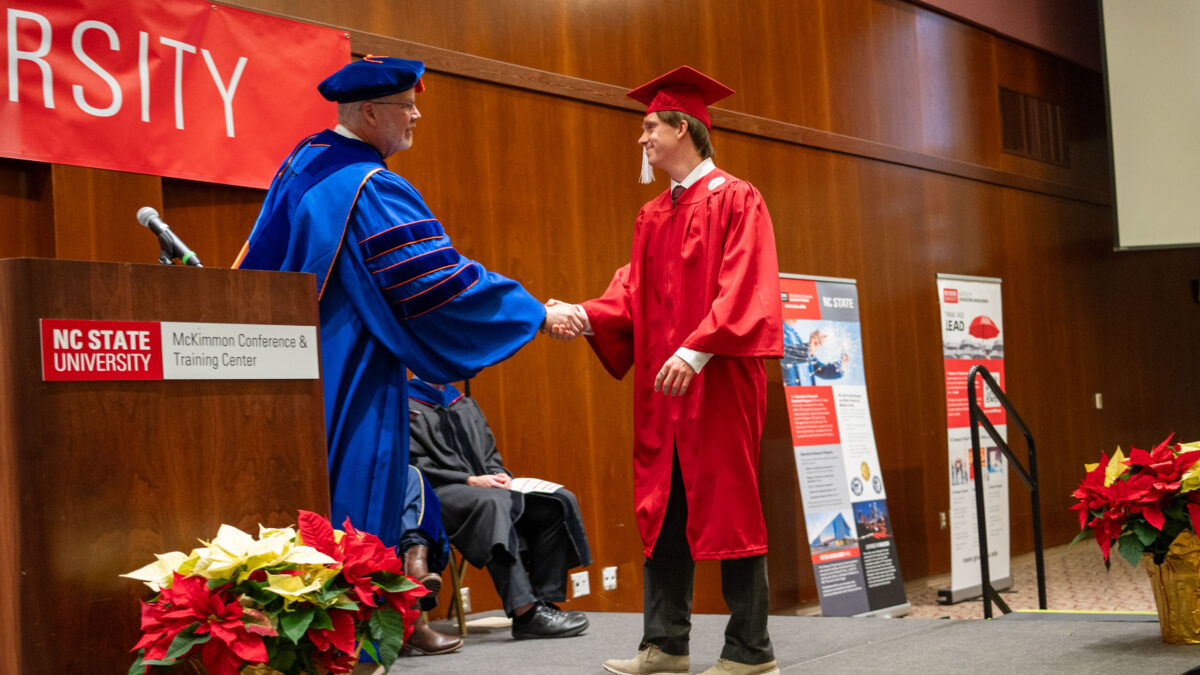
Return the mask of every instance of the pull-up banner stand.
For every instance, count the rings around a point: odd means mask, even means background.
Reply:
[[[1006,388],[1004,369],[1004,339],[1001,306],[1001,279],[993,278],[938,274],[937,281],[942,327],[948,434],[951,554],[951,588],[938,590],[938,603],[950,604],[981,596],[980,555],[971,453],[970,419],[967,386],[969,370],[976,365],[984,365],[1002,387]],[[1011,587],[1008,491],[1008,468],[999,447],[984,447],[985,501],[991,584],[997,591]],[[976,393],[987,417],[1003,438],[1007,439],[1004,410],[991,391],[980,382]]]
[[[822,612],[826,616],[899,616],[909,612],[888,512],[866,392],[857,288],[854,280],[781,274],[785,355],[781,363],[808,538]]]

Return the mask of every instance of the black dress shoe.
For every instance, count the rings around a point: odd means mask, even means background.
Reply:
[[[562,610],[557,604],[551,603],[542,603],[551,608],[577,620],[582,620],[586,625],[587,620],[585,614],[582,612],[570,610]]]
[[[585,615],[579,612],[564,612],[548,604],[538,603],[524,615],[513,620],[512,634],[515,639],[554,638],[572,637],[579,634],[585,630],[589,623]]]

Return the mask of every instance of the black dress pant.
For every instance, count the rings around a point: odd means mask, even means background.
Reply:
[[[695,564],[686,535],[688,508],[677,455],[673,463],[670,493],[662,527],[651,556],[644,562],[644,635],[640,649],[652,643],[668,654],[688,655]],[[722,658],[746,664],[761,664],[775,659],[767,628],[769,597],[765,555],[721,560],[722,592],[731,616],[726,628]]]
[[[572,544],[565,527],[563,508],[556,498],[534,493],[524,495],[524,511],[514,524],[520,543],[520,554],[515,558],[498,546],[491,561],[486,565],[508,616],[512,617],[516,607],[539,601],[551,603],[563,602],[566,598],[566,577]]]

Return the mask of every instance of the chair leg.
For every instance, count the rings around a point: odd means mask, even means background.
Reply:
[[[460,555],[457,550],[451,548],[451,554],[449,564],[451,575],[453,596],[450,610],[457,614],[460,637],[468,634],[461,592],[462,584],[462,572],[466,562],[465,558]]]

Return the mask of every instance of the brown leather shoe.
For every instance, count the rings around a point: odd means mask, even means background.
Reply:
[[[427,546],[417,545],[405,550],[403,564],[405,574],[415,579],[429,590],[431,594],[437,595],[442,585],[442,579],[438,573],[429,571],[427,567],[428,551]]]
[[[413,652],[424,655],[434,655],[450,653],[460,648],[463,643],[462,638],[448,636],[437,632],[430,627],[422,615],[418,620],[414,629],[403,648],[403,653],[407,655]]]

